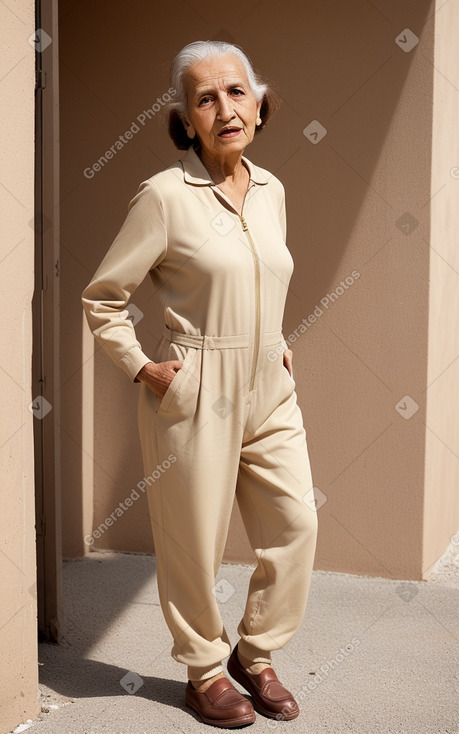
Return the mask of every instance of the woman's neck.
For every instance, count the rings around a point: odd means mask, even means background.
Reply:
[[[247,169],[242,160],[242,153],[238,152],[231,156],[219,157],[215,157],[208,155],[205,151],[201,150],[197,153],[203,164],[212,177],[215,183],[219,184],[227,182],[236,185],[241,182],[246,180],[247,176]]]

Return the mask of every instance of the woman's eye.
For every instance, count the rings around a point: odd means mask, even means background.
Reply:
[[[212,99],[209,97],[203,97],[200,101],[199,103],[200,105],[208,103]]]
[[[243,91],[239,89],[233,89],[232,92],[232,94],[234,94],[238,96],[243,95]]]

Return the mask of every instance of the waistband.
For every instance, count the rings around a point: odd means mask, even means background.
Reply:
[[[184,333],[175,331],[164,325],[164,335],[170,342],[199,349],[207,350],[239,348],[248,348],[251,342],[251,334],[243,334],[224,336],[197,335]],[[282,331],[279,330],[274,332],[266,332],[261,335],[261,342],[263,346],[275,346],[283,341]]]

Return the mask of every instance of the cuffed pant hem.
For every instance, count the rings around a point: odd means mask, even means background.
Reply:
[[[188,667],[188,679],[193,681],[204,680],[208,679],[216,675],[221,672],[223,672],[223,668],[221,664],[216,665],[211,668],[207,667],[206,668],[198,667]]]
[[[238,650],[243,657],[251,661],[251,663],[264,663],[271,664],[271,653],[266,651],[261,650],[242,639],[240,639],[238,643]]]

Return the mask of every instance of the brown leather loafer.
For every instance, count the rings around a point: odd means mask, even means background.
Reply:
[[[204,723],[224,728],[240,727],[254,723],[256,717],[252,704],[242,695],[237,691],[229,680],[225,678],[219,678],[205,690],[201,692],[195,689],[189,680],[186,690],[185,700],[187,705],[197,712]]]
[[[236,645],[228,661],[227,668],[230,675],[252,695],[255,710],[267,717],[279,720],[290,720],[296,718],[300,712],[298,705],[291,693],[281,685],[273,668],[267,668],[258,674],[250,674],[242,666],[238,658]]]

